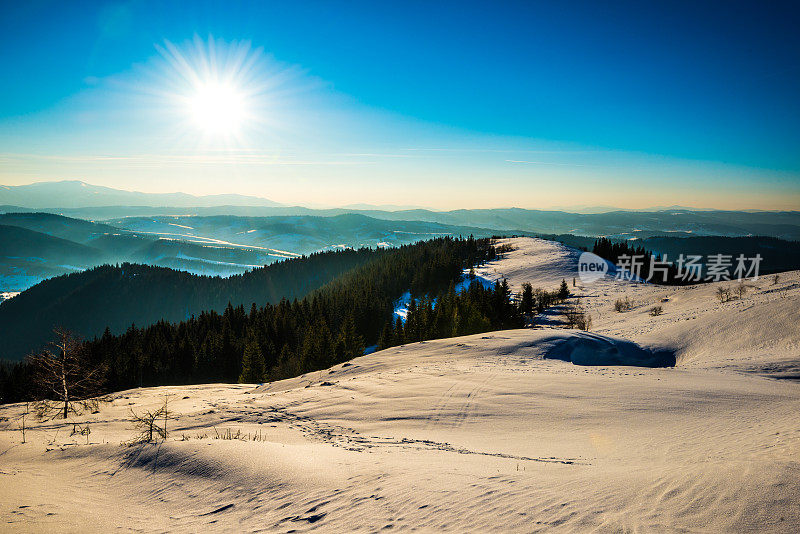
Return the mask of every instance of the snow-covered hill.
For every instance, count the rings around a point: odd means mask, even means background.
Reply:
[[[799,330],[793,322],[800,312],[800,272],[752,282],[744,298],[720,304],[713,285],[666,288],[610,280],[575,288],[596,323],[591,335],[560,329],[523,329],[417,343],[377,352],[327,370],[266,385],[208,385],[155,388],[121,392],[98,412],[75,422],[91,425],[90,435],[70,435],[71,425],[30,422],[25,445],[17,428],[24,405],[2,406],[0,512],[5,525],[14,530],[108,531],[116,527],[145,531],[268,531],[375,532],[381,530],[559,532],[794,532],[800,530],[800,426],[800,382],[761,376],[777,368],[785,378],[800,359]],[[515,240],[517,250],[485,269],[508,277],[515,287],[526,281],[548,289],[573,273],[574,251],[542,240]],[[119,445],[134,435],[127,413],[157,406],[169,394],[171,436],[164,444],[132,447]],[[676,367],[653,368],[610,365],[609,355],[642,355],[666,349],[679,356]],[[631,312],[615,313],[612,302],[627,295],[635,303]],[[566,355],[594,358],[590,367],[556,359]],[[664,314],[653,318],[646,311],[653,301],[663,305]]]

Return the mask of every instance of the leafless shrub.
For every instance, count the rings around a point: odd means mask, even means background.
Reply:
[[[628,311],[632,308],[632,304],[630,300],[627,295],[622,299],[617,299],[614,304],[615,311],[620,312],[624,312]]]
[[[231,428],[224,429],[220,432],[215,426],[214,429],[215,435],[212,439],[227,440],[232,440],[249,441],[260,442],[267,441],[265,433],[264,435],[259,428],[258,432],[245,434],[238,428],[234,433]]]
[[[81,435],[86,436],[87,446],[89,443],[89,437],[91,433],[90,427],[88,423],[81,425],[78,423],[73,423],[73,428],[70,436],[76,435]]]
[[[773,278],[773,284],[771,285],[777,285],[780,279],[780,276],[777,274],[775,274]]]
[[[130,412],[130,420],[134,425],[138,433],[128,444],[148,443],[158,439],[166,440],[168,436],[167,423],[169,419],[175,419],[174,415],[168,410],[168,396],[165,396],[164,403],[158,409],[145,411],[138,414],[131,409]]]
[[[738,298],[741,299],[747,294],[748,289],[746,285],[742,282],[737,285],[735,289],[735,292]]]
[[[717,288],[716,295],[720,302],[723,303],[728,302],[731,298],[731,293],[730,288],[722,286]]]
[[[21,417],[21,421],[18,425],[22,435],[22,444],[26,443],[26,418],[29,413],[29,403],[26,402],[25,406],[25,410]]]
[[[192,439],[198,440],[207,439],[209,434],[205,433],[198,433],[193,437],[187,434],[182,433],[180,441],[188,441]]]
[[[224,430],[220,433],[214,426],[215,435],[214,439],[227,440],[243,439],[242,434],[240,429],[237,429],[235,435],[230,428]]]
[[[576,328],[582,330],[589,330],[592,324],[592,320],[590,315],[586,311],[580,304],[571,304],[566,306],[563,313],[566,320],[566,324],[568,328]]]
[[[653,316],[658,316],[662,314],[663,312],[663,307],[659,305],[655,306],[650,309],[650,315]]]

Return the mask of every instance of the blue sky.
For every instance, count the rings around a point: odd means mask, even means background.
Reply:
[[[800,204],[800,14],[796,3],[674,2],[655,5],[645,2],[380,3],[89,2],[78,4],[35,2],[4,5],[0,25],[0,62],[6,82],[0,85],[0,182],[8,185],[73,178],[126,189],[206,193],[233,192],[265,196],[282,202],[311,204],[386,203],[455,207],[610,205],[633,207],[676,204],[709,207],[796,209]],[[164,52],[170,46],[186,57],[241,52],[254,61],[248,79],[247,116],[234,138],[193,130],[175,96],[183,90]]]

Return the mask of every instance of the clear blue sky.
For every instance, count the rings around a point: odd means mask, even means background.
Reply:
[[[800,208],[800,6],[796,2],[665,2],[510,2],[506,3],[354,2],[124,2],[34,2],[4,3],[0,25],[0,166],[0,183],[13,184],[60,179],[79,179],[125,189],[258,194],[289,203],[373,202],[455,207],[515,205],[522,207],[611,204],[632,207],[671,204],[729,207]],[[262,50],[255,73],[266,81],[255,95],[250,128],[234,141],[199,140],[188,128],[170,129],[154,95],[170,79],[160,47],[170,42],[190,56],[194,36],[230,51],[245,41]],[[516,191],[514,195],[486,192],[495,186]]]

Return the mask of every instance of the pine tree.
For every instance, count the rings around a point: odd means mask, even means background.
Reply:
[[[382,350],[394,346],[394,338],[393,334],[392,321],[390,320],[385,323],[379,339],[377,350]]]
[[[302,342],[300,358],[302,371],[304,372],[323,369],[335,364],[335,344],[331,332],[326,322],[323,317],[317,321],[308,328]]]
[[[558,299],[563,301],[564,300],[569,297],[570,293],[568,285],[565,279],[562,279],[562,281],[559,290],[557,294]]]
[[[404,325],[401,317],[397,316],[395,322],[395,327],[393,333],[393,337],[395,345],[401,345],[406,342]]]
[[[239,383],[259,383],[264,381],[266,373],[263,355],[259,343],[254,339],[250,339],[245,347],[242,362],[242,370],[239,379]]]
[[[342,346],[343,354],[339,356],[338,361],[345,361],[363,355],[364,351],[364,344],[363,339],[359,334],[356,328],[356,324],[353,314],[348,314],[342,325],[339,336],[339,342]]]
[[[524,283],[519,305],[519,310],[523,315],[527,315],[529,316],[533,314],[534,301],[532,285],[529,283]]]

